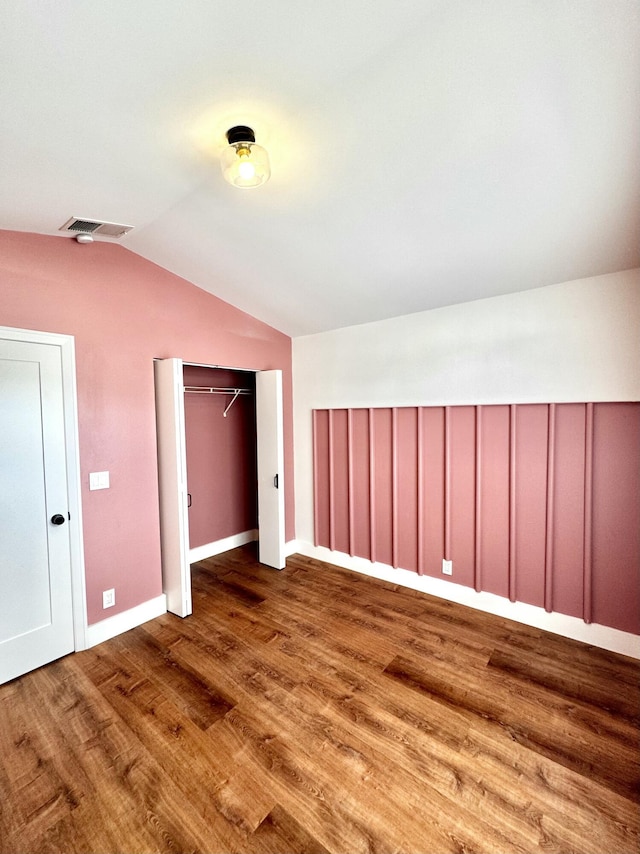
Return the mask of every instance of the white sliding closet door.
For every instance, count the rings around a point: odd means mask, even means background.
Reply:
[[[282,387],[282,372],[278,370],[257,372],[256,377],[257,468],[258,474],[258,501],[259,561],[278,570],[285,567],[285,536],[284,481],[283,473],[284,461]]]
[[[159,466],[159,486],[163,589],[167,597],[167,609],[182,618],[192,613],[191,576],[188,558],[189,541],[184,400],[183,367],[182,359],[157,360],[154,364],[155,376],[157,434]]]

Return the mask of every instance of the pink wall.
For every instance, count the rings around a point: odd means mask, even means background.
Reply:
[[[185,393],[185,422],[188,490],[192,499],[189,514],[190,548],[200,546],[257,528],[257,496],[255,395],[238,396],[224,417],[225,408],[234,400],[231,396],[199,393]],[[184,386],[250,388],[255,389],[255,375],[218,369],[184,366]]]
[[[294,538],[291,341],[287,336],[118,245],[99,242],[83,247],[71,239],[4,231],[0,233],[0,325],[75,335],[76,347],[80,448],[88,616],[90,624],[160,595],[161,583],[153,363],[153,357],[180,357],[187,361],[252,369],[279,369],[283,370],[287,540]],[[89,492],[88,472],[110,470],[111,489]],[[102,590],[115,587],[117,605],[106,613],[102,608]]]
[[[453,560],[453,582],[640,635],[640,403],[548,404],[314,410],[314,444],[315,544],[442,579],[442,557]]]

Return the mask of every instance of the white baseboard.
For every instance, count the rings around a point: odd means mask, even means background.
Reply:
[[[295,539],[285,543],[285,556],[289,557],[296,553],[300,552],[298,541]]]
[[[194,548],[189,550],[188,558],[190,563],[194,563],[241,546],[247,543],[259,540],[259,531],[255,529]],[[288,557],[298,552],[298,541],[294,539],[285,543],[285,556]]]
[[[258,539],[258,530],[254,529],[190,549],[188,555],[189,563],[194,563],[241,546]]]
[[[140,625],[167,612],[166,594],[161,595],[123,612],[96,623],[88,626],[86,630],[86,648],[90,648]]]
[[[519,602],[512,603],[509,599],[485,592],[478,593],[472,588],[429,576],[420,576],[413,572],[370,561],[297,540],[298,553],[350,570],[389,582],[417,590],[486,612],[634,658],[640,659],[640,636],[595,623],[587,624],[582,619],[554,612],[550,613],[543,608]]]

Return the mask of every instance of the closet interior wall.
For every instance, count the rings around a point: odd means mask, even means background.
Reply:
[[[234,395],[185,392],[185,424],[188,491],[192,499],[189,514],[189,545],[191,549],[257,529],[255,378],[254,372],[184,365],[184,387],[251,389],[252,394],[239,395],[229,407]]]

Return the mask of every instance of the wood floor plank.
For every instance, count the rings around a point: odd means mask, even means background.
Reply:
[[[184,620],[168,614],[90,650],[66,658],[0,687],[0,854],[149,852],[228,854],[446,854],[640,854],[639,752],[640,662],[300,556],[291,557],[281,573],[258,564],[253,543],[192,567],[194,614]]]
[[[361,685],[351,696],[334,696],[323,712],[336,734],[334,738],[350,743],[362,756],[376,756],[375,773],[394,765],[394,788],[401,778],[402,800],[412,799],[411,793],[420,792],[420,798],[428,798],[441,821],[445,817],[448,829],[455,825],[461,801],[490,803],[492,793],[489,786],[478,792],[470,785],[462,785],[466,769],[458,754],[467,742],[469,727],[463,720],[445,722],[458,730],[455,736],[451,730],[445,734],[434,726],[434,704],[422,703],[418,714],[397,717],[379,704],[380,695],[368,685]],[[530,850],[537,842],[537,833],[513,806],[500,799],[500,821],[495,822],[495,828],[487,826],[480,812],[472,821],[466,814],[464,831],[458,830],[458,839],[466,838],[466,846],[477,847],[479,839],[486,842],[491,838],[494,849],[498,850],[510,841],[513,850]],[[319,682],[314,679],[308,688],[315,693]],[[498,829],[509,827],[509,841]],[[419,823],[417,830],[418,837],[421,829]]]
[[[595,655],[584,670],[582,679],[578,682],[573,678],[576,661],[575,654],[564,652],[564,656],[542,658],[532,650],[528,654],[521,648],[517,654],[511,650],[495,649],[488,660],[489,667],[494,668],[526,684],[535,684],[570,699],[593,706],[600,711],[607,711],[628,719],[629,723],[636,727],[640,724],[640,693],[637,682],[637,675],[623,667],[617,670],[608,663],[598,662],[601,656]],[[617,689],[612,691],[612,676],[617,680]]]
[[[396,850],[401,833],[415,818],[403,804],[394,803],[386,790],[384,798],[360,764],[354,765],[353,752],[340,764],[340,773],[336,774],[323,747],[324,739],[319,742],[309,738],[303,747],[293,746],[287,735],[271,727],[252,709],[245,712],[236,706],[224,721],[237,730],[252,747],[253,755],[270,774],[275,791],[279,799],[293,815],[302,817],[305,828],[329,850],[359,852]],[[454,850],[443,846],[443,840],[438,828],[421,824],[422,835],[431,850]],[[371,799],[376,801],[376,811],[371,810]]]
[[[442,781],[430,772],[436,756],[427,750],[420,757],[411,746],[414,732],[409,732],[409,740],[405,741],[403,732],[397,739],[398,727],[387,743],[390,749],[386,748],[379,724],[372,736],[368,738],[360,722],[354,727],[350,718],[343,718],[329,703],[317,710],[310,696],[301,691],[295,691],[269,710],[274,724],[273,731],[279,731],[280,716],[296,723],[296,730],[286,732],[295,739],[292,745],[284,735],[281,739],[290,746],[304,742],[307,751],[314,748],[323,759],[317,778],[327,796],[334,782],[339,781],[341,799],[350,798],[351,810],[356,815],[363,805],[369,814],[375,812],[377,819],[384,817],[384,828],[378,829],[377,838],[386,839],[390,848],[401,847],[412,839],[413,851],[429,837],[433,850],[456,850],[459,844],[463,849],[477,848],[479,842],[490,842],[495,851],[509,843],[513,851],[528,851],[536,838],[526,822],[511,826],[509,839],[505,838],[498,824],[494,827],[487,825],[481,815],[473,816],[467,813],[461,821],[458,797],[450,798],[443,792]],[[429,811],[434,816],[427,831],[421,814],[425,804],[429,804]],[[394,770],[393,778],[389,779],[387,770],[392,763]],[[308,709],[316,709],[311,716]],[[447,757],[452,751],[447,747]],[[449,766],[445,771],[451,776]],[[384,791],[384,801],[379,800]]]
[[[210,822],[209,794],[219,780],[207,764],[207,776],[193,773],[195,751],[176,750],[172,757],[163,742],[162,749],[150,749],[140,737],[140,726],[132,726],[133,720],[139,721],[145,705],[138,695],[149,685],[142,674],[132,674],[130,683],[125,686],[116,677],[100,684],[112,690],[113,694],[90,691],[93,661],[100,657],[100,667],[106,659],[90,649],[71,660],[81,659],[83,691],[77,692],[77,680],[66,680],[67,694],[56,699],[56,708],[67,709],[67,719],[72,731],[81,733],[85,722],[84,696],[92,696],[92,707],[99,709],[102,720],[108,715],[109,725],[97,730],[82,752],[85,770],[92,782],[93,801],[87,824],[93,829],[92,815],[96,818],[95,827],[107,829],[115,839],[105,850],[124,851],[129,850],[152,851],[176,850],[183,851],[209,850],[216,845],[219,850],[227,850],[227,836],[219,830],[222,825]],[[178,738],[184,729],[188,735],[181,741],[202,736],[202,731],[183,714],[179,730],[172,726],[168,732]],[[152,711],[147,718],[162,717],[161,695],[154,693],[149,696]],[[119,668],[118,648],[113,647],[111,653],[115,669]],[[185,776],[189,779],[186,793],[178,784]],[[117,696],[126,701],[117,707],[112,701]],[[134,845],[130,840],[136,840],[136,833],[141,836]],[[80,702],[74,699],[79,692]]]
[[[399,656],[384,670],[388,676],[435,699],[455,711],[461,710],[472,718],[488,720],[508,732],[512,739],[553,760],[601,782],[625,797],[636,800],[640,794],[640,759],[634,753],[637,743],[637,732],[624,722],[612,718],[605,713],[598,714],[587,708],[581,708],[573,701],[542,693],[535,697],[532,684],[526,692],[520,684],[506,683],[488,670],[483,682],[470,673],[463,679],[433,661],[428,671],[420,664]],[[594,733],[598,734],[597,740],[589,737]],[[545,715],[540,714],[540,708],[545,708]]]
[[[59,762],[55,744],[62,735],[56,721],[43,705],[37,693],[34,679],[15,680],[2,695],[0,717],[0,740],[3,745],[2,768],[4,804],[16,804],[12,810],[1,809],[3,830],[2,838],[10,837],[19,832],[26,833],[28,829],[57,823],[78,807],[88,787],[86,777],[79,763]]]
[[[336,694],[331,700],[337,712],[357,727],[358,734],[371,742],[366,754],[375,747],[396,767],[401,766],[414,778],[409,788],[416,789],[425,780],[456,804],[490,817],[497,827],[511,827],[511,834],[530,839],[529,850],[540,847],[549,852],[566,850],[566,835],[559,831],[569,815],[573,824],[579,826],[583,839],[589,835],[593,819],[593,806],[584,796],[582,777],[512,742],[488,722],[479,722],[476,727],[462,725],[457,742],[443,738],[442,730],[434,731],[431,711],[424,705],[418,707],[418,714],[408,715],[406,699],[399,704],[396,697],[388,699],[378,686],[362,686],[350,696]],[[627,850],[638,826],[636,807],[628,800],[618,797],[612,810],[602,817],[603,828],[595,844],[589,849],[595,852]],[[486,759],[492,761],[491,773],[485,773],[480,763]],[[590,781],[593,803],[602,795]],[[415,728],[425,737],[415,738]],[[317,679],[310,689],[317,690]]]
[[[115,638],[112,644],[120,653],[125,661],[140,664],[144,670],[148,670],[151,675],[196,724],[205,730],[228,711],[235,701],[212,690],[210,686],[201,679],[197,671],[184,666],[172,656],[171,651],[139,627],[127,633],[125,638],[121,637]]]
[[[563,841],[559,851],[572,850],[599,854],[603,852],[640,852],[640,810],[637,803],[614,793],[603,785],[520,745],[505,737],[496,737],[495,727],[481,723],[470,729],[468,738],[460,754],[464,768],[472,768],[475,778],[484,785],[489,781],[511,799],[517,798],[523,811],[540,827],[540,845],[543,850],[552,850],[552,840]]]
[[[224,850],[243,850],[246,846],[246,833],[254,831],[275,805],[275,798],[269,794],[268,781],[246,762],[236,762],[236,754],[228,755],[220,749],[217,734],[209,736],[167,698],[163,697],[162,689],[145,678],[143,671],[132,668],[123,669],[115,652],[105,654],[92,651],[94,658],[93,666],[85,664],[94,683],[151,754],[163,756],[163,760],[172,767],[173,781],[205,821],[224,842]]]
[[[87,700],[91,684],[84,684],[84,674],[77,669],[77,656],[53,664],[35,674],[30,674],[30,681],[35,681],[40,703],[49,709],[50,714],[63,715],[69,735],[64,741],[58,741],[56,747],[63,755],[61,759],[73,762],[73,755],[81,756],[83,771],[90,784],[90,793],[69,816],[80,831],[75,839],[82,846],[71,850],[153,851],[163,850],[169,839],[178,849],[189,850],[199,838],[197,816],[193,828],[183,824],[184,808],[178,808],[171,778],[165,776],[156,760],[145,752],[131,731],[120,722],[113,710],[96,695]],[[41,846],[42,829],[29,824],[14,842],[14,852],[29,852]],[[76,678],[65,678],[70,671]]]
[[[282,852],[299,852],[299,854],[328,854],[328,850],[314,838],[278,804],[265,818],[256,831],[255,840],[263,854],[282,854]]]
[[[191,624],[177,625],[173,619],[147,626],[145,630],[169,645],[173,659],[211,685],[214,692],[231,697],[238,701],[242,698],[261,697],[264,691],[279,687],[290,689],[298,683],[300,675],[294,665],[283,656],[277,659],[269,644],[260,644],[259,654],[252,644],[239,637],[235,639],[214,620],[208,620],[202,631]]]
[[[234,606],[238,601],[247,606],[254,606],[259,604],[263,601],[263,597],[253,591],[245,585],[228,580],[224,577],[209,576],[203,575],[194,575],[192,586],[192,591],[197,594],[205,593],[209,595],[214,595],[221,599],[225,599]]]

